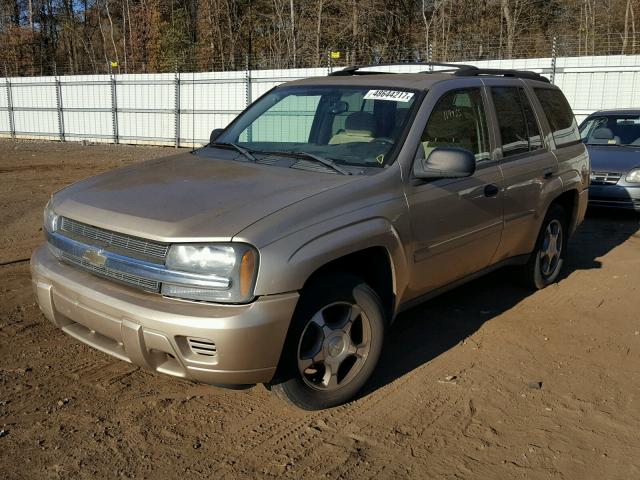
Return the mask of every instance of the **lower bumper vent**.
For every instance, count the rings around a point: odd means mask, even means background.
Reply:
[[[193,353],[210,357],[216,356],[217,352],[215,343],[209,340],[199,339],[190,337],[186,339]]]

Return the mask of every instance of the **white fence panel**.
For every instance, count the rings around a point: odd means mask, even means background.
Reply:
[[[77,75],[60,77],[60,91],[65,135],[65,139],[72,140],[111,141],[113,137],[113,123],[112,112],[111,83],[109,75]]]
[[[6,81],[5,82],[4,79],[0,82],[0,108],[3,109],[7,108],[8,106],[7,90]]]
[[[285,82],[305,78],[323,76],[327,75],[329,69],[325,68],[308,68],[292,69],[270,70],[260,70],[251,72],[251,100],[254,101],[272,88]]]
[[[215,73],[192,73],[180,74],[179,131],[179,137],[180,145],[187,146],[199,145],[208,142],[211,130],[225,127],[246,107],[246,72],[217,72]]]
[[[10,134],[11,130],[10,128],[9,117],[8,103],[6,81],[0,81],[0,134]]]
[[[10,78],[11,110],[7,98],[6,79],[0,80],[0,136],[9,136],[13,133],[19,138],[42,138],[187,146],[196,146],[207,142],[212,129],[225,127],[248,105],[273,87],[295,79],[327,75],[329,68],[317,68],[166,74],[81,75],[61,77]],[[640,55],[557,58],[555,73],[552,58],[473,61],[474,65],[487,68],[506,68],[531,70],[551,78],[564,91],[579,121],[597,109],[640,107]],[[407,65],[379,66],[376,70],[403,72],[427,71],[427,65]]]
[[[16,137],[23,138],[31,138],[58,139],[60,130],[58,120],[55,79],[54,77],[39,77],[35,78],[17,78],[11,79],[11,95],[13,111],[13,120]]]
[[[125,143],[167,143],[171,144],[175,141],[176,127],[175,113],[176,109],[176,87],[174,74],[130,74],[115,76],[116,85],[116,100],[118,141]]]

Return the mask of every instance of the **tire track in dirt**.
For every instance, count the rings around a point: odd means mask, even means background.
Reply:
[[[291,464],[296,466],[291,470],[294,476],[313,462],[313,453],[320,451],[328,445],[335,445],[336,439],[340,439],[347,461],[360,462],[358,455],[351,458],[351,454],[357,451],[357,444],[368,445],[377,445],[370,436],[360,432],[362,425],[373,419],[379,418],[387,425],[393,423],[392,418],[400,420],[406,417],[408,412],[413,413],[413,418],[417,418],[424,413],[420,406],[416,407],[415,400],[407,403],[405,386],[411,383],[420,372],[416,369],[402,378],[350,404],[333,409],[326,413],[322,412],[313,414],[306,418],[302,418],[293,425],[287,424],[283,425],[267,438],[262,438],[258,446],[247,451],[248,458],[262,459],[267,458],[269,452],[275,452],[289,459]],[[330,474],[333,468],[337,468],[345,462],[341,460],[335,464],[326,465],[326,473]],[[443,399],[429,409],[429,413],[436,412],[446,402]],[[412,457],[403,455],[403,460],[416,462]],[[385,439],[391,436],[387,427],[382,430],[387,431]],[[378,451],[385,452],[382,446]],[[354,435],[360,440],[355,442]],[[271,475],[277,476],[283,472]],[[399,455],[395,451],[394,456]],[[253,467],[258,469],[259,465]]]

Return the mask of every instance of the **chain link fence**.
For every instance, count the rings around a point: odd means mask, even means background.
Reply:
[[[8,67],[0,81],[0,136],[15,138],[34,138],[54,140],[167,145],[193,147],[207,142],[211,130],[227,126],[247,105],[274,86],[293,79],[325,75],[346,65],[372,63],[395,63],[397,65],[377,68],[390,71],[412,72],[429,70],[428,66],[410,64],[422,61],[454,61],[454,57],[439,58],[433,51],[419,52],[401,61],[394,60],[399,54],[379,55],[369,51],[367,58],[348,52],[337,53],[325,53],[320,67],[267,69],[255,59],[245,58],[241,69],[227,71],[148,73],[123,74],[112,68],[107,73],[87,75],[63,75],[55,69],[51,76],[12,76]],[[566,57],[557,55],[562,49],[557,43],[546,56],[534,58],[478,60],[471,57],[458,59],[481,67],[527,69],[543,74],[563,89],[579,121],[594,110],[605,108],[640,107],[640,55],[621,55]]]
[[[630,55],[640,54],[640,33],[625,35],[619,33],[590,35],[570,34],[548,37],[541,35],[520,36],[511,46],[504,37],[485,39],[470,37],[461,38],[457,37],[411,48],[371,47],[360,49],[338,46],[318,52],[300,52],[294,56],[286,52],[272,52],[266,51],[218,55],[205,58],[186,51],[174,63],[151,67],[145,63],[124,58],[117,62],[112,58],[93,60],[86,58],[81,62],[63,62],[44,61],[38,64],[24,64],[19,57],[4,63],[0,75],[13,77],[24,76],[43,76],[95,74],[172,73],[287,69],[304,68],[326,68],[362,64],[423,62],[453,62],[542,58],[551,57],[568,57]]]

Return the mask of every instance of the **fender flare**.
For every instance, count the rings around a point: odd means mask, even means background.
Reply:
[[[397,231],[389,221],[380,217],[375,217],[330,229],[315,226],[293,234],[265,247],[261,254],[261,269],[269,273],[268,277],[259,274],[255,291],[256,295],[261,295],[301,290],[314,272],[326,265],[348,255],[370,248],[381,247],[386,250],[392,273],[393,291],[397,299],[404,291],[408,281],[408,265],[402,241]],[[298,244],[293,250],[291,244]]]

